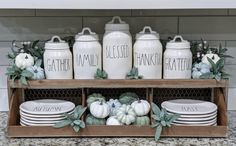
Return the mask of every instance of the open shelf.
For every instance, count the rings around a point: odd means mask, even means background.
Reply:
[[[78,133],[74,132],[71,127],[66,127],[59,129],[47,126],[21,126],[20,122],[19,105],[26,99],[28,100],[37,99],[42,96],[49,95],[59,92],[63,99],[67,99],[70,95],[78,92],[79,94],[73,98],[80,104],[86,107],[86,99],[88,95],[95,92],[102,93],[107,98],[111,97],[116,98],[123,92],[131,91],[137,93],[140,97],[144,98],[150,102],[159,103],[170,98],[175,99],[176,90],[178,90],[189,99],[200,99],[196,97],[201,97],[209,101],[212,100],[218,107],[217,126],[174,126],[164,129],[161,135],[163,137],[227,137],[227,130],[228,126],[227,115],[227,108],[225,100],[228,84],[228,80],[223,80],[218,82],[215,80],[42,80],[40,81],[29,81],[29,86],[22,86],[17,80],[14,84],[9,80],[10,107],[8,125],[8,136],[11,137],[154,137],[155,129],[153,129],[149,126],[137,126],[133,125],[123,126],[113,126],[99,125],[87,126]],[[58,92],[49,92],[52,90]],[[70,90],[70,93],[65,91]],[[178,96],[185,97],[179,94]],[[39,93],[40,96],[36,97]],[[49,98],[51,96],[45,96]]]

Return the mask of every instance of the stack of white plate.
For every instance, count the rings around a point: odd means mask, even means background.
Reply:
[[[20,124],[23,126],[51,126],[58,122],[63,121],[61,120],[65,119],[64,113],[72,113],[75,107],[75,104],[71,102],[63,100],[47,99],[43,99],[45,100],[39,100],[29,101],[25,102],[20,105]]]
[[[198,100],[184,99],[176,99],[178,100],[174,100],[166,101],[161,104],[162,108],[165,108],[169,114],[178,114],[181,116],[171,124],[174,124],[172,125],[187,126],[210,126],[217,125],[217,107],[214,103],[205,101]]]

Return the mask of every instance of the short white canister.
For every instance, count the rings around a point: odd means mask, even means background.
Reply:
[[[126,75],[132,68],[132,39],[131,35],[129,31],[129,25],[123,21],[122,21],[120,17],[116,16],[113,19],[105,25],[105,33],[103,39],[103,70],[105,70],[108,74],[108,78],[111,79],[125,79]]]
[[[73,47],[74,68],[74,78],[77,79],[93,79],[97,69],[100,68],[101,70],[101,53],[102,49],[101,45],[98,40],[99,40],[98,36],[96,33],[92,32],[90,28],[86,27],[87,28],[83,28],[82,32],[78,33],[75,38],[76,41]]]
[[[144,79],[161,79],[162,77],[162,52],[163,50],[162,45],[159,39],[160,39],[159,35],[157,32],[153,31],[152,30],[150,26],[145,26],[142,31],[136,34],[136,41],[134,45],[134,67],[138,68],[139,74],[140,75],[142,75]]]
[[[61,40],[59,36],[53,36],[50,41],[46,42],[45,44],[44,61],[44,65],[46,77],[48,79],[72,79],[73,77],[72,57],[72,55],[69,49],[69,45],[65,41]]]
[[[169,41],[166,46],[166,49],[164,53],[164,79],[189,79],[191,78],[192,60],[192,53],[190,49],[190,43],[182,38],[182,36],[176,35],[173,40]]]

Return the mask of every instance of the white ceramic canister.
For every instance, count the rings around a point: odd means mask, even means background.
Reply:
[[[125,79],[126,75],[132,68],[132,39],[131,35],[129,31],[129,25],[123,21],[122,21],[120,17],[116,16],[112,18],[112,20],[105,25],[105,33],[103,39],[103,70],[105,70],[108,74],[108,78],[111,79]],[[116,20],[119,23],[115,23]]]
[[[164,53],[164,79],[189,79],[191,78],[192,60],[192,53],[190,49],[190,43],[182,38],[182,36],[176,35],[173,40],[169,41],[166,46],[166,49]]]
[[[48,79],[72,79],[73,77],[72,59],[72,55],[69,49],[69,45],[65,41],[61,40],[59,36],[53,36],[51,40],[45,43],[44,62],[44,67],[47,80]]]
[[[83,28],[82,32],[78,33],[75,38],[76,41],[73,47],[74,68],[74,78],[77,79],[94,79],[94,76],[98,67],[99,68],[101,69],[101,52],[102,50],[101,45],[98,40],[99,40],[98,35],[95,33],[90,30],[92,29],[85,27],[87,28]]]
[[[134,67],[138,68],[139,74],[143,76],[144,79],[161,79],[162,77],[162,54],[163,48],[162,50],[162,45],[159,39],[159,34],[152,30],[150,26],[145,26],[142,31],[137,34],[136,35],[136,41],[134,45]]]

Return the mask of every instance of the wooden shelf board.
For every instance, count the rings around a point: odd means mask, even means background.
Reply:
[[[154,137],[155,131],[155,129],[154,129],[149,126],[141,126],[143,127],[135,126],[86,126],[86,128],[81,130],[79,133],[74,132],[72,128],[70,127],[66,127],[59,129],[58,129],[51,127],[46,127],[39,126],[41,127],[33,126],[24,126],[17,125],[13,126],[9,126],[8,129],[8,136],[11,137],[130,137],[128,136],[137,137]],[[227,135],[227,126],[175,126],[170,127],[172,128],[165,129],[162,133],[162,137],[226,137]]]
[[[35,80],[29,81],[29,86],[24,86],[19,83],[19,81],[13,82],[9,81],[9,84],[11,88],[20,88],[41,89],[46,89],[67,88],[209,88],[222,87],[226,87],[228,86],[228,82],[227,80],[223,80],[219,81],[208,79],[201,79],[197,80],[189,79],[172,79],[166,80],[168,79],[152,80],[148,79],[136,80],[120,80],[114,79],[116,80],[111,79],[105,80],[75,80],[71,79],[73,80]]]

